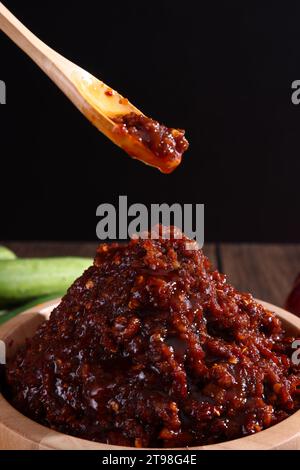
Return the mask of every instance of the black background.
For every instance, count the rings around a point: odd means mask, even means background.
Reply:
[[[95,239],[96,207],[103,202],[117,203],[118,195],[127,194],[130,203],[139,202],[148,204],[160,202],[205,203],[206,241],[300,241],[299,192],[299,176],[300,172],[299,141],[300,106],[291,103],[291,83],[300,77],[300,4],[289,2],[240,2],[152,1],[6,1],[5,5],[36,34],[49,45],[126,96],[145,113],[171,126],[185,128],[191,146],[182,164],[173,174],[167,176],[130,158],[95,129],[22,51],[0,32],[0,78],[7,84],[7,104],[0,107],[1,159],[0,163],[1,239]]]

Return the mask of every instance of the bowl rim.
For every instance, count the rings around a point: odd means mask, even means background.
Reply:
[[[34,421],[17,411],[0,392],[0,450],[1,448],[1,433],[6,435],[5,441],[7,448],[17,449],[16,444],[21,441],[23,448],[28,448],[44,450],[65,450],[69,449],[84,450],[145,450],[149,451],[160,450],[172,451],[187,450],[191,451],[198,450],[230,450],[245,449],[250,450],[283,449],[300,449],[300,410],[279,423],[255,434],[220,443],[201,446],[174,448],[139,448],[113,445],[91,441],[55,431]],[[6,342],[14,332],[39,315],[47,318],[52,310],[59,304],[60,297],[35,306],[26,310],[4,324],[0,328],[0,340]],[[267,309],[272,311],[282,319],[287,326],[300,331],[300,318],[281,308],[267,302],[255,299]],[[15,443],[13,447],[9,447],[9,438]]]

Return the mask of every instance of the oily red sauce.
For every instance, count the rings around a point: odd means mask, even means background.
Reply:
[[[240,437],[260,431],[286,418],[300,408],[300,368],[291,362],[293,338],[287,337],[278,318],[255,301],[250,294],[242,294],[228,284],[224,275],[212,270],[209,262],[201,250],[187,250],[185,238],[168,240],[160,238],[156,240],[133,240],[126,244],[100,245],[93,264],[70,288],[60,304],[6,368],[7,395],[12,404],[25,415],[58,431],[88,439],[117,445],[170,447],[208,444]]]
[[[173,169],[180,163],[183,154],[188,148],[189,144],[185,136],[185,130],[169,128],[150,118],[133,112],[114,119],[114,122],[120,126],[123,132],[127,133],[134,137],[149,149],[160,160],[160,164],[157,165],[163,170],[172,167]]]

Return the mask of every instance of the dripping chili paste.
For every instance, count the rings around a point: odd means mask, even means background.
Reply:
[[[58,306],[6,368],[7,397],[16,408],[32,419],[56,430],[79,437],[111,444],[141,447],[172,447],[208,444],[241,437],[263,430],[286,418],[300,408],[300,368],[291,362],[293,338],[287,337],[279,319],[254,300],[250,294],[242,294],[228,284],[224,275],[213,269],[201,250],[188,250],[185,237],[175,238],[171,228],[171,239],[164,238],[131,240],[128,244],[100,244],[93,264],[70,288]]]
[[[118,126],[118,130],[128,134],[144,145],[148,149],[152,152],[153,156],[150,161],[145,158],[144,162],[160,168],[161,171],[167,173],[173,171],[180,163],[184,152],[188,149],[189,144],[185,136],[185,130],[169,128],[150,118],[133,112],[113,119]]]

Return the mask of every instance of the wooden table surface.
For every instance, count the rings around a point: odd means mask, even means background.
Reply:
[[[255,297],[283,307],[287,295],[292,288],[293,282],[300,269],[300,244],[222,244],[205,244],[204,251],[216,268],[228,275],[229,281],[239,290],[251,292]],[[11,248],[19,257],[51,256],[72,255],[93,257],[97,244],[92,242],[3,242],[3,244]]]

